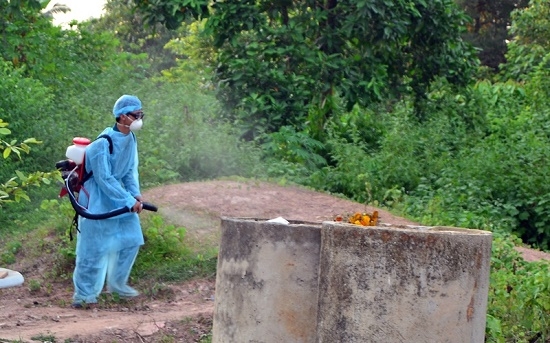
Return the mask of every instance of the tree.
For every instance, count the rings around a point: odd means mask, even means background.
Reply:
[[[186,7],[176,0],[155,1],[133,0],[149,22],[159,21],[171,28],[191,16],[195,18],[207,18],[206,31],[211,34],[218,53],[215,80],[219,86],[218,97],[229,107],[228,118],[243,126],[249,138],[263,131],[272,132],[283,126],[289,125],[302,129],[307,120],[313,132],[321,132],[335,105],[341,99],[348,110],[356,104],[365,106],[371,103],[412,94],[420,105],[432,80],[442,76],[454,84],[468,83],[477,63],[474,49],[462,40],[461,34],[468,20],[467,16],[458,9],[452,0],[404,0],[399,2],[380,0],[369,1],[335,0],[316,1],[264,0],[220,1],[207,8],[207,1],[186,1]],[[417,106],[417,115],[422,116],[421,107]]]
[[[0,20],[1,48],[0,57],[7,61],[11,61],[17,66],[22,64],[33,63],[31,56],[28,56],[28,46],[40,43],[32,31],[49,21],[38,12],[43,8],[43,3],[47,4],[50,1],[27,0],[0,0]]]
[[[53,25],[47,13],[40,12],[47,7],[49,0],[0,0],[0,57],[4,60],[12,63],[14,68],[21,68],[26,76],[41,77],[41,80],[68,77],[76,77],[70,68],[74,63],[83,64],[88,64],[92,61],[107,60],[112,45],[105,33],[92,35],[87,30],[64,30]],[[57,10],[63,10],[62,6],[53,7]]]
[[[67,6],[63,4],[57,3],[55,4],[54,4],[52,8],[48,10],[43,10],[42,12],[43,16],[51,20],[53,20],[54,15],[58,13],[66,13],[71,11],[71,9]],[[48,0],[47,3],[51,2]]]
[[[457,4],[474,20],[468,25],[468,29],[464,36],[464,38],[480,50],[478,54],[482,64],[491,68],[497,72],[499,65],[506,61],[505,56],[507,49],[506,40],[510,38],[508,31],[511,21],[511,14],[514,10],[526,7],[530,0],[494,0],[490,1],[486,0],[457,0]]]
[[[135,54],[147,53],[147,58],[154,70],[158,71],[173,67],[176,63],[176,58],[181,57],[163,48],[172,39],[179,37],[179,32],[169,30],[159,23],[150,25],[145,24],[143,16],[132,7],[130,2],[125,0],[107,0],[105,7],[105,12],[100,18],[92,20],[88,28],[97,33],[104,32],[112,32],[116,38],[120,41],[119,49],[125,52],[129,52]]]
[[[510,32],[512,38],[508,45],[507,62],[503,67],[503,77],[521,81],[527,81],[530,77],[530,73],[539,67],[548,68],[548,64],[550,49],[550,2],[543,0],[532,0],[527,8],[517,10],[512,13],[512,24],[510,28]]]

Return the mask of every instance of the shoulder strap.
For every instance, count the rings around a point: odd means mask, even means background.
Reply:
[[[108,140],[109,144],[109,153],[112,154],[113,152],[113,144],[112,139],[109,135],[105,134],[97,137],[96,140],[102,138],[104,138]]]
[[[102,138],[108,139],[107,140],[109,144],[109,153],[112,154],[113,152],[113,145],[112,138],[108,135],[104,134],[97,137],[96,140]],[[80,182],[81,185],[85,183],[93,175],[93,171],[91,171],[84,174],[81,181]]]

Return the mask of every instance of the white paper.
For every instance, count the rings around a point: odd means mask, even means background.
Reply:
[[[266,222],[272,222],[279,223],[287,225],[290,223],[285,219],[281,217],[276,217],[278,218],[271,219]]]

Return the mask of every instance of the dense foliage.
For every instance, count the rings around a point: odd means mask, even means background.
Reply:
[[[550,21],[548,20],[550,12],[550,8],[547,2],[543,0],[534,0],[530,2],[530,6],[513,12],[512,17],[512,24],[510,30],[513,36],[508,46],[506,57],[509,62],[502,67],[505,80],[509,78],[520,81],[528,79],[536,67],[540,67],[547,63],[547,55],[550,48],[548,39],[550,35]]]
[[[491,342],[548,342],[550,335],[549,315],[550,309],[550,285],[548,281],[550,270],[550,262],[525,262],[513,247],[518,242],[506,236],[497,235],[494,236],[493,251],[487,319],[487,332],[486,341]]]
[[[449,1],[324,1],[322,8],[307,1],[255,1],[219,2],[211,9],[200,1],[188,1],[188,11],[177,11],[179,1],[164,1],[136,2],[147,15],[129,11],[129,1],[110,0],[105,18],[72,25],[70,29],[57,28],[40,12],[46,1],[0,1],[3,37],[0,70],[0,198],[9,193],[14,201],[28,198],[31,202],[2,204],[0,226],[1,263],[14,263],[25,233],[54,220],[65,225],[67,204],[56,200],[57,185],[41,182],[42,187],[29,193],[19,187],[33,173],[55,177],[54,167],[75,135],[93,138],[106,126],[113,124],[112,104],[123,93],[137,94],[143,101],[146,116],[144,129],[138,133],[142,186],[232,176],[271,178],[295,182],[362,202],[382,206],[428,225],[447,225],[490,230],[495,233],[487,327],[487,342],[542,342],[549,339],[548,263],[525,263],[512,247],[523,242],[546,250],[550,249],[550,187],[546,183],[550,148],[550,116],[547,19],[550,3],[535,0],[525,9],[512,12],[511,41],[501,73],[475,79],[470,72],[476,64],[471,48],[458,39],[469,20]],[[139,275],[146,275],[152,266],[163,264],[163,274],[173,276],[193,270],[212,270],[214,254],[193,256],[184,245],[185,231],[153,218],[143,228],[151,238],[138,264]],[[59,243],[59,258],[70,265],[74,256],[73,244],[65,240]],[[145,21],[166,23],[173,31],[141,24]],[[42,142],[27,153],[27,137]],[[192,265],[180,264],[184,256]],[[242,140],[256,135],[258,140]]]
[[[397,99],[412,93],[418,116],[423,117],[422,101],[429,85],[436,77],[446,77],[451,83],[463,84],[469,81],[476,64],[474,49],[462,41],[461,32],[469,19],[449,0],[411,1],[321,1],[239,1],[215,2],[207,11],[202,7],[208,2],[167,0],[158,2],[134,1],[150,23],[161,22],[171,26],[186,19],[189,13],[197,17],[207,17],[206,32],[212,36],[213,44],[218,50],[214,82],[218,85],[218,97],[227,108],[226,118],[242,127],[244,137],[250,139],[264,132],[275,132],[288,125],[300,128],[307,125],[313,135],[321,136],[326,122],[333,114],[335,97],[339,98],[349,111],[355,104],[365,105],[387,99]]]
[[[123,1],[107,1],[105,5],[105,13],[100,20],[92,20],[89,26],[90,30],[97,32],[112,32],[114,37],[119,41],[118,50],[146,57],[148,65],[147,72],[153,74],[171,67],[175,65],[177,58],[182,58],[182,56],[163,48],[169,41],[180,36],[178,32],[168,30],[163,26],[159,24],[152,27],[145,25],[144,20],[132,7],[131,2]]]

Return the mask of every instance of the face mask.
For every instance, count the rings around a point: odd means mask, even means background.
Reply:
[[[132,122],[130,126],[126,126],[133,132],[139,131],[142,127],[143,126],[143,122],[142,119],[138,119],[133,121]]]

